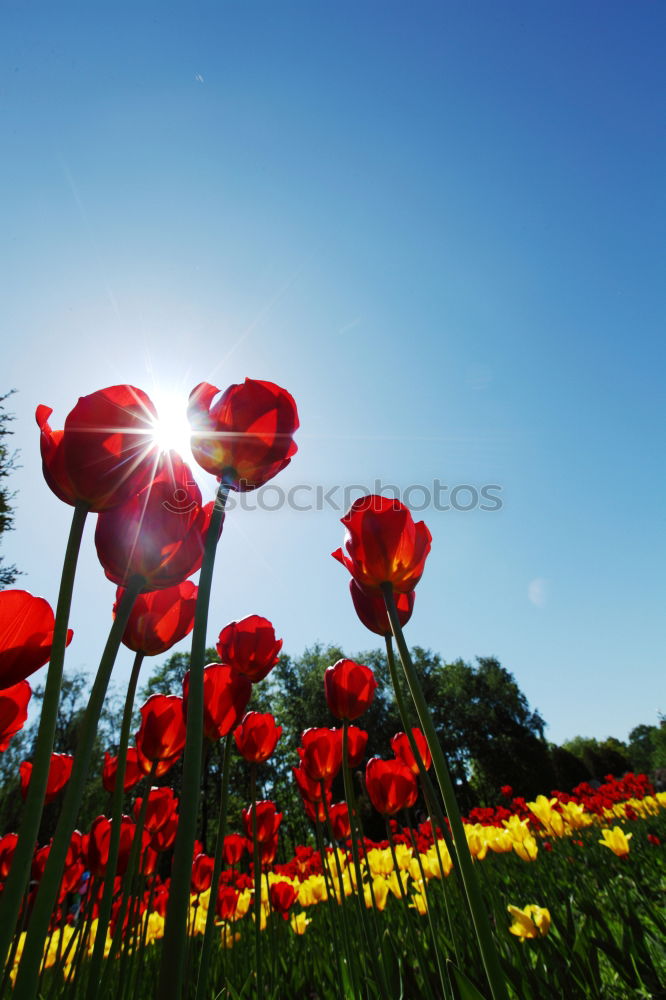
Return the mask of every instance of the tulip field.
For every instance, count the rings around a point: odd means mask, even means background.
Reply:
[[[156,410],[145,392],[125,384],[83,396],[55,431],[46,405],[36,411],[45,484],[73,509],[56,607],[22,589],[0,591],[0,753],[27,723],[33,672],[49,663],[34,754],[19,765],[23,811],[18,829],[0,830],[0,995],[25,1000],[146,1000],[416,998],[430,1000],[655,1000],[666,997],[666,797],[645,774],[627,773],[526,799],[507,785],[501,799],[463,814],[403,628],[418,629],[415,598],[433,538],[398,500],[370,495],[355,501],[343,519],[344,544],[332,554],[349,576],[350,612],[383,641],[401,728],[379,756],[368,756],[364,719],[379,684],[371,667],[344,657],[327,666],[320,679],[334,728],[313,717],[298,742],[293,778],[309,831],[300,844],[285,838],[285,806],[263,793],[262,766],[283,751],[281,718],[251,708],[253,692],[279,663],[282,645],[273,623],[257,614],[223,624],[208,614],[216,551],[223,546],[228,493],[256,490],[279,474],[296,456],[297,407],[290,393],[273,383],[248,379],[223,391],[204,382],[192,391],[188,409],[193,457],[217,481],[216,501],[206,504],[185,460],[156,446]],[[84,523],[96,514],[95,546],[103,572],[117,587],[113,619],[82,717],[74,755],[54,753],[54,737],[67,649],[73,638],[69,614]],[[135,704],[144,659],[161,655],[190,634],[191,652],[182,687]],[[120,643],[135,653],[119,730],[101,761],[94,757],[95,738]],[[203,758],[218,743],[224,751],[213,840],[202,846]],[[235,754],[249,766],[252,789],[236,829],[229,821],[230,771]],[[108,797],[108,809],[89,823],[79,823],[86,784],[98,772]],[[53,838],[39,842],[44,805],[58,809]],[[177,795],[168,780],[176,763],[183,771]],[[206,649],[214,633],[217,662],[207,662]]]

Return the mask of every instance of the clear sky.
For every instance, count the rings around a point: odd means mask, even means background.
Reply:
[[[664,659],[664,255],[666,7],[658,2],[393,2],[382,0],[79,4],[4,1],[0,15],[3,365],[0,392],[11,388],[22,467],[16,474],[16,531],[3,539],[3,553],[25,571],[18,585],[55,603],[70,512],[43,483],[34,415],[36,403],[52,405],[56,429],[80,394],[125,381],[172,402],[204,379],[222,387],[248,376],[274,381],[292,391],[300,410],[299,453],[275,485],[443,485],[501,486],[502,510],[422,511],[434,539],[407,638],[451,658],[496,654],[549,723],[548,738],[618,735],[666,710]],[[342,542],[341,512],[233,510],[219,547],[211,614],[211,641],[227,621],[254,612],[270,617],[293,655],[316,641],[340,643],[349,653],[376,645],[352,612],[345,572],[328,554]],[[90,518],[71,619],[76,634],[66,659],[68,668],[94,668],[107,634],[114,591],[96,562]],[[127,677],[132,654],[123,650],[116,670],[119,684]],[[215,485],[202,474],[207,499]]]

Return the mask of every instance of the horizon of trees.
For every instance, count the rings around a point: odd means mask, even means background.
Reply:
[[[632,730],[626,742],[610,737],[603,741],[579,736],[558,746],[544,739],[545,719],[532,708],[510,672],[493,657],[478,657],[473,665],[460,659],[445,664],[437,653],[416,646],[412,652],[454,780],[463,813],[475,806],[501,804],[501,786],[511,785],[515,794],[530,799],[555,789],[567,792],[583,781],[602,781],[608,773],[619,777],[630,770],[649,773],[666,768],[666,719],[659,725],[639,725]],[[309,839],[311,829],[290,769],[299,762],[296,749],[305,728],[341,725],[327,710],[323,680],[325,668],[345,655],[339,647],[315,645],[296,658],[284,654],[268,678],[254,687],[248,710],[272,713],[284,730],[273,757],[259,768],[259,797],[274,798],[283,814],[285,852]],[[367,756],[391,757],[390,738],[403,728],[395,705],[384,651],[374,649],[353,657],[373,668],[380,683],[369,711],[356,723],[369,732]],[[105,751],[116,752],[123,701],[117,693],[107,698],[97,737],[96,752],[81,811],[80,827],[85,831],[96,816],[109,811],[110,799],[100,780]],[[0,835],[17,829],[22,811],[18,765],[32,756],[38,724],[35,718],[0,756]],[[90,678],[80,673],[64,677],[54,752],[75,754],[79,726],[87,700]],[[198,834],[206,850],[211,851],[217,829],[223,743],[206,746]],[[151,666],[136,701],[134,733],[139,727],[139,708],[151,694],[182,694],[182,679],[189,666],[188,653],[175,653]],[[250,768],[236,752],[232,756],[228,831],[241,829],[241,812],[250,801]],[[360,806],[367,834],[381,840],[383,827],[366,797],[361,770],[355,773]],[[45,808],[39,841],[45,843],[54,831],[60,804],[58,800]],[[179,762],[155,784],[169,785],[179,795],[183,769]],[[333,787],[334,801],[344,798],[340,779]],[[44,692],[40,686],[33,693],[33,713]],[[423,818],[423,803],[417,803],[414,816]],[[208,663],[218,660],[214,649],[208,649]],[[129,813],[134,792],[129,792],[125,811]]]

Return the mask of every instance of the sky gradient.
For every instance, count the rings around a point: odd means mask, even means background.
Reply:
[[[0,165],[3,194],[3,391],[15,387],[16,531],[3,537],[3,554],[25,571],[16,585],[55,602],[70,510],[52,495],[42,479],[34,408],[48,403],[57,429],[79,396],[114,383],[133,383],[173,408],[203,379],[223,388],[248,376],[275,381],[293,393],[300,411],[299,452],[275,485],[433,485],[500,486],[501,511],[422,510],[434,542],[406,637],[449,658],[497,655],[548,722],[547,737],[557,743],[576,734],[620,737],[666,710],[664,675],[664,175],[665,7],[651,2],[528,3],[254,2],[29,5],[9,1],[0,13],[0,104],[5,150]],[[210,642],[228,621],[255,612],[270,617],[292,655],[317,641],[339,643],[349,654],[377,645],[352,612],[346,573],[329,555],[342,542],[341,511],[233,510],[218,551],[210,619]],[[70,623],[76,632],[65,667],[94,669],[106,638],[114,592],[96,560],[89,519]],[[128,675],[132,654],[123,649],[115,672],[119,686]],[[211,499],[215,483],[201,474],[205,496]]]

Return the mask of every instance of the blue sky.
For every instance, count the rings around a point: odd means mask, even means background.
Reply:
[[[15,442],[21,449],[15,532],[3,539],[4,555],[25,570],[19,585],[54,602],[70,512],[42,482],[34,407],[47,402],[58,428],[80,394],[125,381],[172,400],[205,379],[222,387],[248,376],[276,381],[294,393],[301,416],[298,455],[275,485],[416,484],[499,484],[501,511],[423,511],[435,539],[407,637],[450,658],[496,654],[549,723],[548,738],[619,735],[665,711],[663,619],[664,594],[664,138],[663,121],[665,9],[658,3],[275,3],[3,4],[0,44],[0,110],[5,141],[0,173],[5,202],[0,250],[5,338],[2,390],[14,387]],[[344,571],[328,554],[341,543],[340,511],[234,511],[228,516],[216,566],[210,638],[229,620],[254,612],[269,616],[294,655],[315,641],[336,642],[352,653],[375,644],[354,616]],[[96,561],[89,524],[73,609],[68,668],[94,668],[105,641],[114,591]],[[131,653],[123,651],[116,670],[119,684],[128,675]]]

